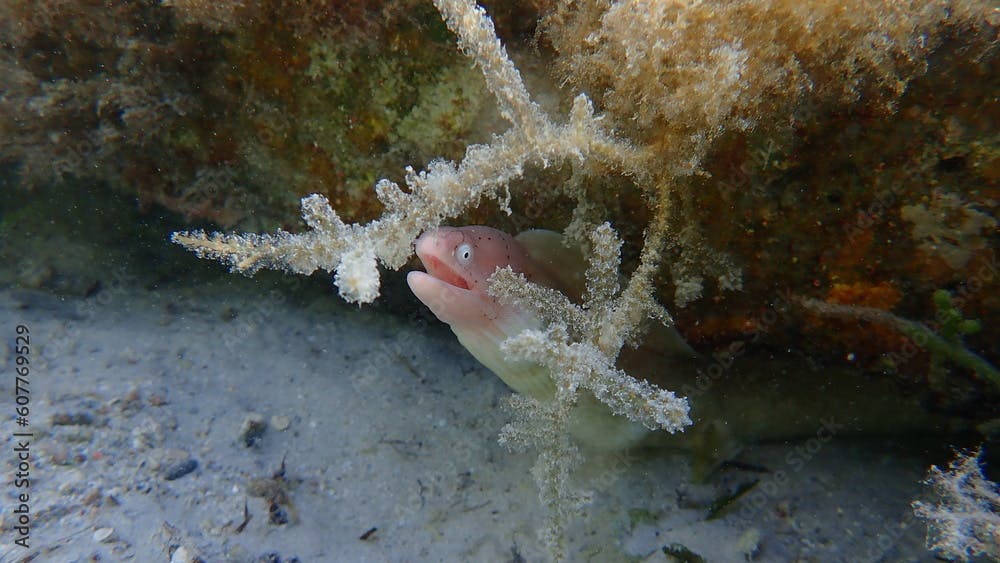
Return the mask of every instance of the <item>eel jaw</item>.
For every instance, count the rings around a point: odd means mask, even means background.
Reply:
[[[411,290],[435,315],[438,319],[456,328],[462,326],[472,326],[476,323],[482,322],[485,303],[481,295],[473,291],[459,287],[427,273],[420,271],[412,271],[407,276],[407,282]]]

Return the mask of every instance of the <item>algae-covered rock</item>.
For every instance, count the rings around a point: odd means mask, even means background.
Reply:
[[[1000,162],[996,12],[986,2],[845,2],[797,4],[762,0],[724,3],[487,2],[500,35],[538,104],[554,115],[567,115],[578,94],[591,99],[604,127],[638,154],[629,171],[600,163],[549,163],[524,169],[510,184],[510,216],[494,205],[471,206],[453,219],[454,223],[484,223],[512,232],[544,226],[582,240],[583,226],[609,220],[624,239],[624,272],[634,270],[654,209],[666,207],[667,241],[655,280],[657,297],[673,313],[679,330],[699,350],[708,354],[745,342],[920,381],[936,367],[932,354],[892,327],[821,315],[796,305],[799,298],[881,310],[935,328],[934,291],[948,290],[967,319],[979,319],[983,330],[964,336],[961,345],[996,365],[1000,360],[1000,268],[997,263]],[[193,223],[245,231],[302,230],[297,203],[306,194],[322,194],[345,222],[367,222],[385,211],[373,188],[378,179],[403,180],[408,166],[421,170],[436,158],[460,162],[468,147],[487,142],[507,128],[483,79],[430,2],[215,2],[176,0],[93,5],[83,2],[7,2],[0,35],[5,48],[0,57],[9,77],[0,101],[1,155],[28,188],[58,181],[75,187],[98,181],[147,210],[166,208]],[[59,282],[49,260],[24,257],[17,282],[35,286],[88,286],[86,280]],[[36,202],[5,219],[5,228],[38,211]],[[81,249],[68,253],[85,262],[96,260]]]

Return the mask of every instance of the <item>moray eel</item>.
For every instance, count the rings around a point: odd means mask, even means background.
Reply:
[[[527,329],[542,329],[542,322],[531,313],[500,304],[487,293],[488,279],[498,267],[510,266],[514,271],[524,274],[530,282],[563,290],[551,269],[533,259],[525,246],[516,238],[492,228],[481,226],[468,226],[459,228],[443,227],[423,234],[415,243],[417,253],[427,272],[413,271],[408,274],[407,282],[414,294],[442,321],[449,325],[462,345],[478,360],[497,375],[515,391],[540,399],[550,398],[554,390],[550,379],[533,363],[512,361],[500,352],[500,342]]]
[[[560,234],[543,230],[529,230],[514,237],[495,229],[483,226],[457,227],[443,227],[425,233],[415,242],[416,252],[426,270],[409,272],[407,282],[414,294],[442,321],[449,325],[461,344],[479,361],[497,375],[515,391],[542,400],[551,400],[554,395],[554,386],[547,368],[531,362],[514,360],[504,355],[500,348],[502,341],[528,329],[544,329],[542,321],[533,313],[498,303],[487,291],[489,277],[500,267],[509,266],[533,283],[559,290],[577,301],[584,290],[584,274],[587,263],[579,249],[565,247]],[[616,450],[634,445],[649,433],[647,429],[620,416],[615,416],[589,393],[583,392],[571,415],[570,430],[585,446],[606,450]],[[679,337],[667,336],[663,341],[692,353]]]
[[[587,392],[581,395],[570,430],[583,445],[609,451],[638,445],[678,448],[691,452],[694,477],[702,478],[749,443],[818,437],[824,439],[849,435],[951,434],[963,427],[954,420],[928,414],[918,395],[902,395],[889,377],[874,378],[846,368],[806,369],[801,359],[775,356],[763,346],[739,349],[734,360],[697,358],[675,330],[657,324],[638,349],[623,348],[617,365],[633,376],[689,396],[693,427],[679,434],[649,433],[644,427],[612,414]],[[553,397],[554,387],[547,369],[535,363],[513,360],[499,350],[503,340],[525,329],[544,329],[542,321],[532,313],[500,304],[487,293],[488,279],[498,267],[509,266],[534,283],[559,290],[577,302],[584,291],[586,261],[579,249],[565,247],[558,232],[531,229],[514,237],[486,226],[443,227],[424,233],[415,243],[417,254],[427,272],[411,271],[406,278],[413,293],[442,321],[446,323],[472,355],[516,391],[544,401]],[[730,367],[713,370],[713,363]],[[737,358],[740,367],[731,369]]]

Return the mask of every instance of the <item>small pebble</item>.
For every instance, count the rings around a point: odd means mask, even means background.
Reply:
[[[147,419],[138,423],[131,431],[131,437],[132,447],[137,450],[141,450],[155,447],[162,443],[163,439],[163,434],[161,425],[157,422],[151,419]]]
[[[71,469],[61,472],[62,482],[58,485],[57,490],[61,495],[69,495],[81,492],[87,486],[87,480],[85,474],[78,469]]]
[[[198,464],[196,460],[192,458],[188,458],[182,462],[171,466],[164,471],[162,473],[165,480],[174,480],[184,476],[192,472],[197,468]]]
[[[289,428],[290,424],[290,419],[288,416],[280,415],[276,415],[271,417],[271,424],[275,429],[279,431],[283,431]]]
[[[752,561],[760,551],[761,533],[757,528],[750,528],[740,537],[737,543],[737,549],[743,554],[745,561]]]
[[[254,413],[249,413],[244,419],[240,427],[238,438],[246,447],[253,447],[259,445],[260,442],[266,429],[266,421],[262,414]]]
[[[48,443],[42,448],[43,456],[47,456],[50,462],[56,465],[70,465],[73,461],[70,455],[70,451],[65,445],[56,443]]]
[[[119,352],[119,358],[130,364],[134,365],[140,361],[143,356],[129,346],[127,346]]]
[[[169,449],[161,452],[159,460],[158,473],[166,480],[175,480],[184,476],[192,472],[198,467],[198,463],[188,452],[178,449]]]
[[[95,486],[88,490],[82,499],[80,504],[91,506],[99,505],[103,497],[102,491],[100,487]]]
[[[122,397],[118,403],[119,411],[126,414],[134,413],[142,408],[142,400],[141,393],[136,389],[131,389]]]
[[[95,542],[102,543],[108,542],[112,541],[114,533],[114,529],[110,527],[106,527],[104,528],[100,528],[95,531],[92,536]]]
[[[94,419],[92,415],[88,413],[59,413],[53,415],[51,418],[51,425],[56,426],[69,426],[73,425],[77,426],[84,425],[93,425]]]
[[[184,546],[179,546],[173,553],[171,557],[170,563],[196,563],[202,560],[194,553],[194,551]]]

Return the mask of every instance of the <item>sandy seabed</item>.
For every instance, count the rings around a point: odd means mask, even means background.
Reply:
[[[501,404],[510,391],[466,353],[444,326],[340,304],[334,295],[295,301],[263,282],[237,278],[197,287],[145,290],[115,285],[84,298],[13,289],[0,290],[0,343],[3,467],[1,561],[301,561],[545,561],[548,557],[535,532],[545,518],[530,471],[535,454],[512,454],[497,444],[497,433],[508,417]],[[920,495],[927,462],[884,442],[835,441],[752,446],[742,453],[742,468],[725,468],[704,484],[692,484],[685,453],[656,451],[590,457],[581,474],[600,484],[593,503],[570,530],[571,561],[671,561],[662,548],[690,550],[708,561],[934,561],[923,547],[924,525],[913,517],[908,502]],[[27,426],[17,426],[15,366],[19,355],[29,357]],[[714,519],[705,519],[715,500],[755,480],[757,484]],[[28,450],[27,486],[18,486],[18,452]],[[16,347],[17,326],[28,327],[29,352]],[[20,494],[27,494],[28,528],[19,528]]]

